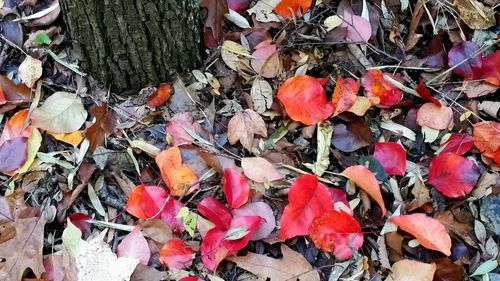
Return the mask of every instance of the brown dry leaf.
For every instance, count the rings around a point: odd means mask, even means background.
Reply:
[[[24,202],[24,195],[21,191],[6,197],[0,197],[0,214],[4,215],[0,217],[0,258],[5,260],[0,267],[0,280],[21,280],[25,270],[30,268],[38,278],[45,271],[43,263],[43,253],[42,255],[44,228],[46,222],[41,212],[40,208],[35,208],[27,207]]]
[[[265,280],[269,278],[272,280],[292,280],[299,279],[302,281],[319,281],[320,277],[318,272],[314,270],[307,260],[301,255],[283,244],[281,244],[281,251],[283,255],[283,259],[274,259],[267,256],[253,253],[248,253],[246,256],[232,257],[225,258],[236,263],[238,267],[242,268],[256,275],[259,278],[256,280]]]
[[[204,41],[206,46],[210,48],[214,48],[221,44],[223,40],[223,32],[222,28],[225,18],[225,14],[230,12],[229,11],[226,0],[202,0],[200,5],[202,9],[202,15],[204,18]]]
[[[413,210],[419,208],[425,204],[429,202],[431,202],[431,200],[428,188],[426,187],[424,183],[421,179],[420,176],[416,176],[416,181],[413,188],[411,192],[414,196],[414,200],[409,204],[408,209],[409,210]]]
[[[393,264],[392,269],[392,273],[384,281],[413,281],[417,280],[422,281],[432,281],[434,274],[436,270],[436,264],[429,264],[416,261],[412,260],[404,259]]]
[[[455,0],[454,4],[457,8],[460,14],[460,18],[472,29],[481,29],[479,30],[487,29],[495,25],[496,23],[494,10],[490,7],[485,6],[477,0]]]
[[[419,40],[423,35],[422,34],[418,34],[417,35],[416,30],[425,11],[424,7],[424,3],[423,0],[418,0],[418,1],[414,9],[413,14],[411,21],[408,35],[406,43],[406,51],[413,49],[415,47]],[[467,1],[469,0],[464,0]]]
[[[90,144],[89,150],[94,151],[97,146],[102,146],[104,143],[106,134],[112,134],[116,132],[117,118],[113,111],[108,111],[108,105],[104,103],[99,106],[92,107],[92,114],[96,117],[96,122],[92,126],[88,128],[86,132],[86,136],[89,140]]]
[[[251,150],[254,138],[254,133],[267,138],[267,132],[265,123],[260,115],[254,111],[250,109],[246,109],[246,110],[236,113],[231,119],[228,124],[228,129],[227,134],[228,140],[230,144],[235,144],[239,140],[244,148]]]
[[[456,220],[453,212],[448,210],[449,211],[435,213],[434,218],[442,223],[449,231],[465,241],[469,245],[473,247],[477,248],[479,247],[476,242],[474,237],[472,225],[470,224],[462,223]]]

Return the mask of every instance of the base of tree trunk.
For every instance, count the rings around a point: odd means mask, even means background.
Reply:
[[[137,91],[149,82],[156,83],[168,81],[172,79],[176,72],[180,72],[195,68],[201,59],[199,15],[198,0],[60,0],[68,35],[73,50],[77,55],[83,69],[94,78],[105,85],[119,92],[129,91]]]

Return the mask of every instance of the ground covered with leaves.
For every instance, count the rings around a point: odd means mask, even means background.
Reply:
[[[470,280],[499,280],[500,187],[500,134],[498,90],[500,78],[498,2],[491,0],[422,1],[388,0],[317,1],[305,0],[201,0],[205,65],[172,82],[149,86],[130,98],[97,85],[79,69],[67,44],[57,1],[29,1],[5,0],[1,9],[0,148],[0,280],[110,280],[278,280],[419,280],[451,281]]]

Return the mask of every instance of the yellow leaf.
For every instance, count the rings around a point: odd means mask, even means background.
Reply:
[[[55,133],[49,132],[49,136],[50,135],[55,138],[55,139],[71,145],[75,148],[83,141],[83,136],[81,131],[73,131],[75,132],[67,133]]]

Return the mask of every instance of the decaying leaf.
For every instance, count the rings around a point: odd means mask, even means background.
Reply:
[[[391,272],[388,277],[385,281],[407,281],[412,280],[427,281],[432,281],[436,270],[436,264],[428,264],[413,260],[404,259],[397,262],[392,265]]]
[[[255,134],[265,137],[267,137],[267,133],[266,126],[261,116],[254,111],[250,109],[246,109],[246,110],[236,113],[230,121],[229,121],[227,134],[229,143],[234,144],[239,140],[243,147],[249,150],[252,148]]]
[[[455,0],[453,4],[457,7],[460,14],[460,18],[472,29],[487,29],[495,25],[496,23],[494,10],[490,7],[485,6],[484,4],[479,1],[475,0]]]

